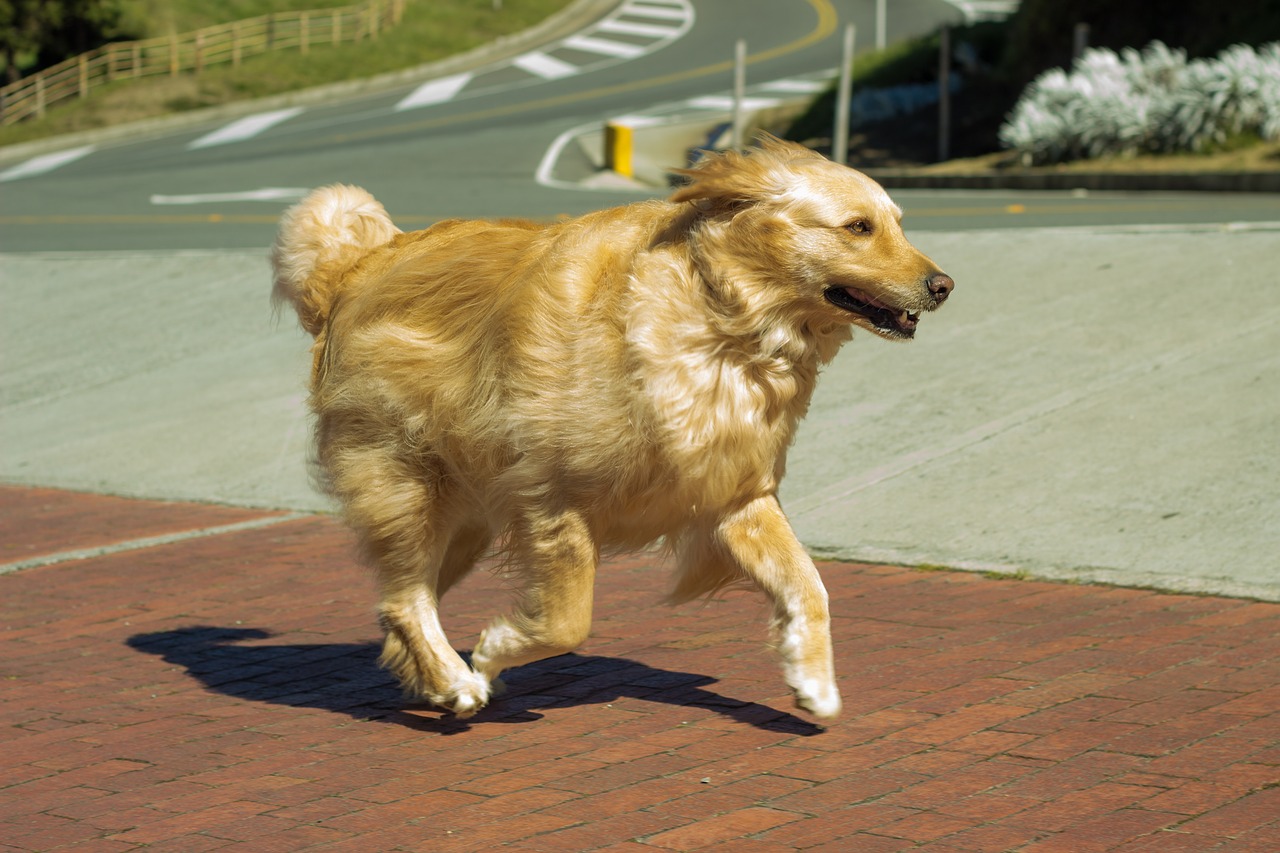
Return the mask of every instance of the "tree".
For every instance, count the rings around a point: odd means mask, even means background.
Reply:
[[[28,72],[47,67],[116,39],[141,36],[139,17],[127,0],[0,0],[0,52],[3,56],[7,82],[15,81]]]
[[[0,0],[0,47],[5,65],[6,82],[13,83],[23,75],[18,64],[22,56],[29,55],[33,59],[40,49],[42,35],[60,22],[62,7],[56,0]]]

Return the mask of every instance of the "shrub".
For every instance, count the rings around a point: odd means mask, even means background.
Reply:
[[[1215,58],[1188,60],[1184,49],[1172,49],[1157,40],[1140,52],[1128,47],[1117,53],[1105,48],[1086,50],[1068,71],[1054,68],[1040,75],[1026,89],[998,133],[1002,145],[1022,152],[1025,161],[1043,164],[1075,159],[1153,153],[1203,151],[1243,135],[1280,140],[1280,41],[1255,48],[1235,44]]]

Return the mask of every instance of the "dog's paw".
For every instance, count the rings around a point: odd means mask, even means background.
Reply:
[[[840,715],[842,707],[841,699],[837,686],[832,682],[822,682],[816,679],[808,679],[793,688],[797,707],[821,719],[832,719]]]
[[[470,672],[454,684],[449,692],[443,696],[433,700],[435,704],[451,712],[461,720],[472,716],[488,704],[489,699],[494,693],[488,678],[478,673]]]

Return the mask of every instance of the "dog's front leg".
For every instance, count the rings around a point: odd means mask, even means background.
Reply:
[[[717,543],[743,573],[757,584],[772,602],[786,682],[794,693],[799,707],[821,718],[834,718],[841,711],[841,701],[834,674],[827,593],[814,563],[798,541],[775,496],[767,494],[721,520],[715,532]]]

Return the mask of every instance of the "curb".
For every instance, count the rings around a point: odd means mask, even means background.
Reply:
[[[51,151],[75,146],[168,132],[211,121],[231,118],[284,107],[317,103],[336,97],[360,93],[374,93],[418,81],[476,68],[520,53],[532,46],[555,40],[586,25],[620,4],[620,0],[574,0],[570,4],[533,27],[495,40],[466,52],[422,65],[371,77],[319,86],[252,100],[233,102],[203,109],[66,134],[0,147],[0,164],[20,160]]]
[[[1059,172],[1008,174],[927,174],[909,170],[865,169],[865,173],[889,189],[917,188],[938,189],[976,189],[1051,190],[1130,191],[1280,193],[1280,172],[1132,173],[1088,173]]]

